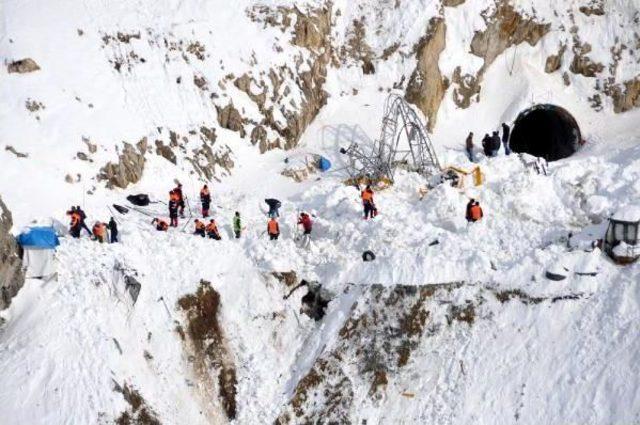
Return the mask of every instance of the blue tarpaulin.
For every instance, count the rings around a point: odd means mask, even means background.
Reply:
[[[326,171],[330,169],[331,167],[331,162],[326,158],[322,156],[320,156],[319,162],[318,166],[321,171]]]
[[[59,241],[56,233],[54,227],[31,227],[28,231],[24,232],[18,236],[18,242],[21,246],[26,247],[49,249],[53,249],[59,245]]]

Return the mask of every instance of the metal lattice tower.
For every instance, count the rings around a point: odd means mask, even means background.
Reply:
[[[376,180],[383,178],[393,181],[395,171],[398,165],[403,164],[409,169],[427,177],[437,174],[442,170],[432,143],[424,126],[413,108],[400,96],[396,94],[390,94],[385,102],[380,138],[375,142],[372,150],[368,154],[358,143],[353,143],[346,149],[340,151],[349,156],[350,160],[348,169],[352,177],[365,177]],[[403,140],[407,141],[403,144]]]

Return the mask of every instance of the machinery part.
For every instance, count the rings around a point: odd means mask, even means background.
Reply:
[[[353,179],[364,177],[376,181],[384,178],[393,181],[396,168],[401,164],[414,171],[426,177],[434,176],[442,170],[432,143],[422,122],[413,108],[399,94],[390,94],[385,102],[384,111],[380,136],[370,151],[354,142],[348,148],[339,150],[343,154],[347,155],[350,159],[347,169]]]

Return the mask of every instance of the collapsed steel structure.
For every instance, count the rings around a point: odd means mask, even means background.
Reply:
[[[354,142],[347,149],[341,149],[341,152],[349,157],[347,169],[352,178],[367,178],[371,180],[387,179],[393,183],[396,168],[401,165],[426,177],[438,175],[442,170],[432,143],[425,128],[414,109],[399,94],[390,94],[385,101],[381,132],[380,137],[374,144],[370,151]],[[404,134],[406,138],[406,145],[401,144]]]

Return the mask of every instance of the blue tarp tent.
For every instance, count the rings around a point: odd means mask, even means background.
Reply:
[[[42,226],[40,227],[31,227],[19,235],[17,239],[23,250],[23,265],[25,269],[25,277],[30,278],[49,279],[56,276],[55,253],[55,248],[60,244],[54,227],[50,226]]]
[[[50,226],[48,227],[32,227],[18,236],[18,243],[23,247],[39,249],[55,249],[60,244],[55,229]]]
[[[318,165],[319,169],[324,172],[325,171],[329,170],[331,167],[331,163],[328,159],[323,156],[320,156],[319,162]]]

